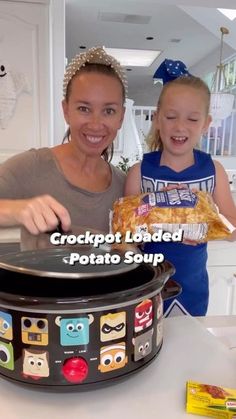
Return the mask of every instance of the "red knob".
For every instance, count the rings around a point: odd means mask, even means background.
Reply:
[[[62,368],[62,372],[67,381],[74,383],[79,383],[83,381],[84,381],[87,376],[88,372],[88,365],[85,359],[81,357],[73,357],[65,360],[65,361]]]

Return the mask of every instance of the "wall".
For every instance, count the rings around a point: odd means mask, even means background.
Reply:
[[[206,76],[208,73],[216,71],[216,67],[215,63],[219,63],[220,51],[219,47],[217,49],[207,56],[196,65],[190,68],[190,73],[202,78]],[[232,49],[232,48],[225,44],[223,49],[223,53],[222,60],[223,60],[229,57],[234,54],[235,54],[235,50]]]

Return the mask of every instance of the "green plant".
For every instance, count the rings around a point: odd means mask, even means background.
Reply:
[[[130,161],[129,158],[125,157],[121,155],[120,158],[122,159],[118,162],[117,167],[127,174],[130,167],[129,162]]]

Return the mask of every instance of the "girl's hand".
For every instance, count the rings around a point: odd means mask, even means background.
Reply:
[[[195,246],[199,244],[199,242],[197,241],[187,239],[183,239],[182,243],[188,245],[190,245]]]
[[[185,184],[169,184],[171,185],[166,186],[161,189],[161,191],[169,191],[175,189],[188,189],[188,186]]]
[[[71,225],[71,221],[70,216],[66,208],[64,207],[57,201],[52,197],[48,195],[43,195],[31,199],[21,200],[17,200],[12,203],[11,212],[10,210],[11,217],[15,222],[15,224],[21,225],[25,227],[31,234],[36,235],[40,234],[45,232],[52,231],[60,224],[63,231],[68,231]]]
[[[231,234],[231,236],[226,240],[231,242],[236,241],[236,228]]]

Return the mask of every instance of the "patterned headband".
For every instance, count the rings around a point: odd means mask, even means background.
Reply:
[[[67,67],[64,75],[63,86],[63,96],[66,97],[67,89],[69,83],[73,77],[76,73],[78,71],[88,63],[95,64],[102,64],[109,67],[113,68],[119,78],[121,82],[124,87],[125,95],[127,98],[128,86],[126,75],[120,63],[113,57],[107,54],[103,48],[99,47],[93,47],[86,52],[75,56],[72,60]]]

